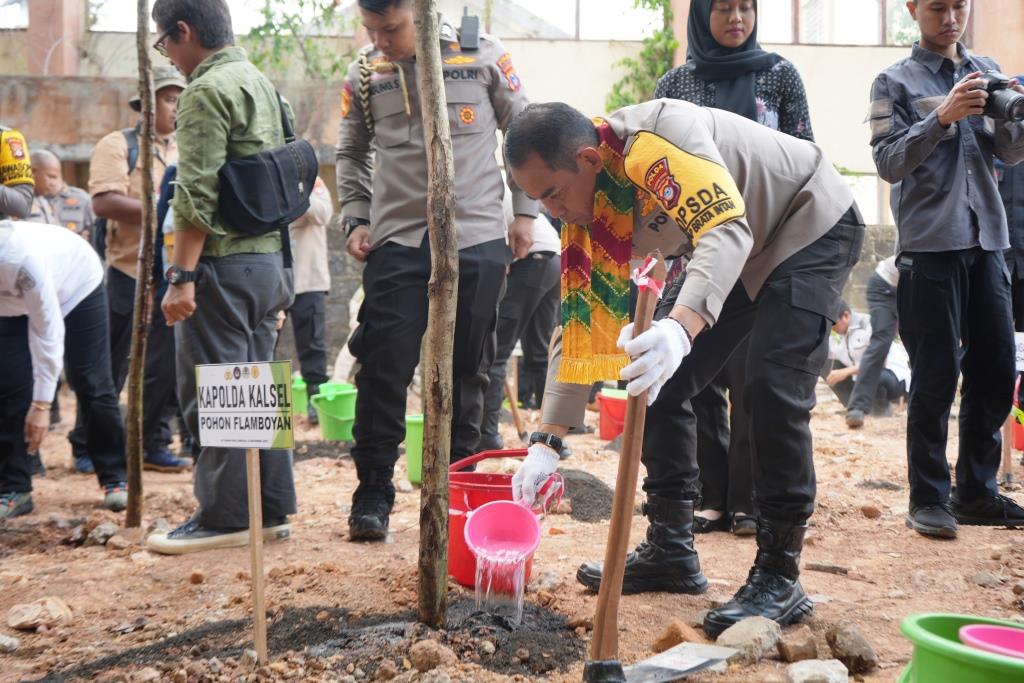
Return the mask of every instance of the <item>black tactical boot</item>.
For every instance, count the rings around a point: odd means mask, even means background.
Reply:
[[[693,523],[694,501],[672,500],[650,494],[642,509],[650,522],[645,541],[627,556],[622,593],[629,594],[658,591],[676,593],[701,594],[707,589],[707,580],[701,571],[698,555],[694,548]],[[577,572],[577,580],[594,593],[599,590],[602,574],[602,566],[599,562],[581,565]]]
[[[359,484],[353,495],[353,503],[348,521],[350,540],[382,541],[387,538],[390,512],[394,504],[395,490],[392,480],[394,472],[392,468],[366,470],[358,469]]]
[[[758,552],[745,584],[728,603],[709,612],[705,618],[703,626],[705,633],[713,638],[732,625],[745,618],[753,616],[763,616],[784,626],[801,621],[812,613],[813,607],[798,580],[800,555],[807,524],[795,525],[758,518],[757,523],[757,536]]]

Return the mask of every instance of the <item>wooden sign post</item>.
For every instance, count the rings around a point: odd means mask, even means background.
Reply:
[[[246,453],[247,493],[248,497],[254,643],[259,665],[267,664],[268,659],[267,628],[263,560],[263,530],[260,461],[260,449],[292,449],[294,444],[291,385],[291,362],[284,361],[264,363],[205,365],[196,366],[200,429],[199,440],[204,447],[244,448]]]

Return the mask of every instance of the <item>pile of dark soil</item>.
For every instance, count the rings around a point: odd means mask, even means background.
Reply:
[[[566,492],[564,496],[570,500],[572,509],[571,518],[578,521],[592,523],[609,520],[611,516],[613,493],[612,489],[599,479],[591,474],[580,470],[567,470],[563,469],[559,471],[564,479]]]

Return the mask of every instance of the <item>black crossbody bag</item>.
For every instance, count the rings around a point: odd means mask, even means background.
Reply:
[[[218,207],[223,219],[236,230],[249,235],[260,236],[276,230],[281,233],[286,266],[291,266],[290,242],[288,238],[288,226],[307,212],[310,205],[309,199],[318,174],[318,162],[314,148],[307,140],[296,140],[293,128],[286,115],[282,99],[278,93],[278,101],[286,144],[248,156],[227,161],[219,170],[220,189]]]

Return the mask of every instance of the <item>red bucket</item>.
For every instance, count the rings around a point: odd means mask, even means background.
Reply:
[[[475,587],[476,575],[476,558],[467,546],[464,535],[467,513],[487,503],[501,500],[512,501],[512,474],[469,472],[460,471],[471,465],[487,459],[502,458],[524,458],[528,451],[524,449],[517,450],[485,451],[451,464],[449,487],[450,500],[449,507],[449,537],[448,574],[461,585],[471,588]],[[529,581],[532,563],[532,557],[525,565],[524,583]],[[538,516],[543,512],[535,511]]]
[[[596,396],[599,407],[599,435],[602,440],[611,441],[618,437],[624,430],[627,400],[625,391],[613,390],[614,394],[604,392],[610,390],[603,390]],[[623,394],[621,398],[618,394]]]

